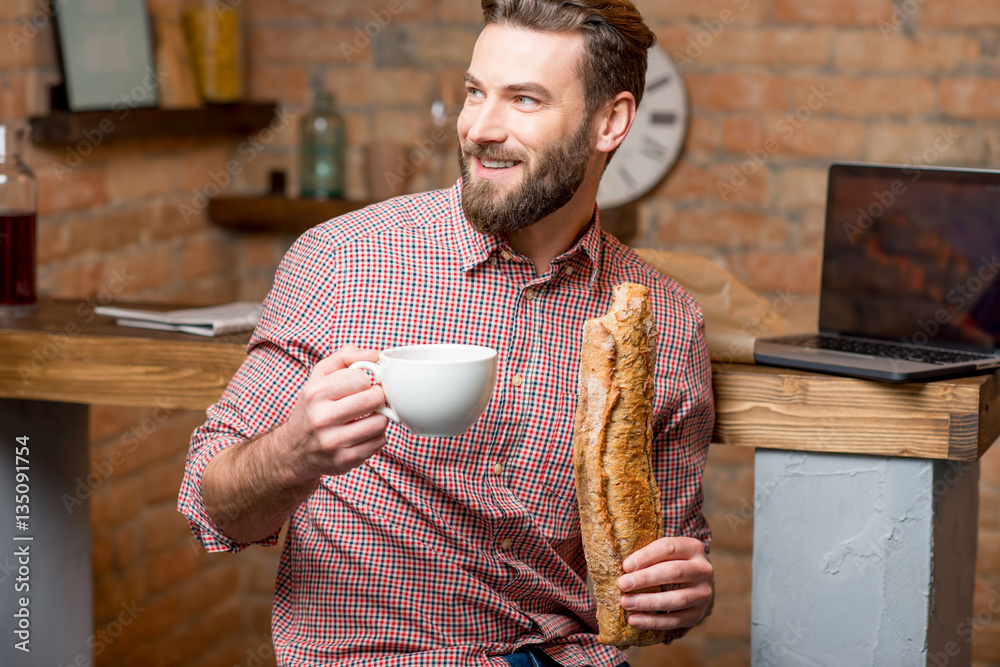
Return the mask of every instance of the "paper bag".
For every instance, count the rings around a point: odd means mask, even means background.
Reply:
[[[725,363],[754,363],[753,353],[755,338],[764,335],[778,335],[786,333],[787,321],[770,302],[755,293],[730,273],[707,258],[694,255],[640,248],[635,250],[643,260],[684,287],[699,304],[704,314],[707,341],[710,357],[713,361]]]

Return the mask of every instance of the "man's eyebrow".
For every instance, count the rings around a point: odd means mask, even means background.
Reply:
[[[551,94],[549,90],[541,84],[533,82],[526,82],[524,83],[510,84],[503,86],[502,91],[509,93],[526,93],[536,97],[542,100],[547,100],[551,98]],[[480,81],[470,73],[466,72],[463,76],[465,82],[477,88],[483,87]]]

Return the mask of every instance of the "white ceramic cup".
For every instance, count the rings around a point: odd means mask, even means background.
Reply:
[[[384,390],[387,404],[375,411],[402,425],[415,434],[429,436],[456,436],[464,434],[480,416],[491,398],[495,386],[497,371],[497,352],[491,348],[458,344],[433,344],[398,347],[380,351],[378,363],[359,361],[350,366],[369,371]]]

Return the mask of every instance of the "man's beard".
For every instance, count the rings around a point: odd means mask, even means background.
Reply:
[[[468,141],[457,149],[463,184],[462,203],[466,219],[476,231],[485,234],[505,236],[535,223],[566,205],[582,184],[590,157],[590,122],[584,122],[562,147],[558,144],[544,150],[523,174],[521,182],[513,185],[507,194],[502,194],[502,186],[486,179],[472,180],[470,163],[473,157],[493,161],[517,161],[526,166],[525,154],[492,145],[482,146]]]

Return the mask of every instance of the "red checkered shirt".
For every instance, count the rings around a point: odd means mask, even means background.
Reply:
[[[243,364],[192,439],[178,505],[208,551],[238,551],[248,545],[230,539],[204,510],[199,482],[206,463],[219,451],[287,420],[312,367],[346,343],[372,349],[422,343],[469,343],[498,350],[498,381],[485,413],[465,436],[452,438],[417,437],[390,423],[384,448],[348,474],[324,477],[318,489],[291,517],[276,583],[271,631],[280,665],[420,666],[505,665],[497,656],[527,644],[541,644],[552,657],[567,666],[615,665],[626,658],[619,650],[597,643],[595,607],[587,588],[571,456],[583,323],[608,311],[614,285],[625,281],[647,284],[659,333],[654,404],[655,470],[661,489],[665,534],[693,536],[709,544],[710,530],[702,515],[701,478],[714,418],[710,369],[700,309],[690,296],[592,223],[582,238],[541,276],[501,238],[477,234],[463,218],[460,181],[453,188],[394,199],[321,224],[303,235],[283,258]]]

